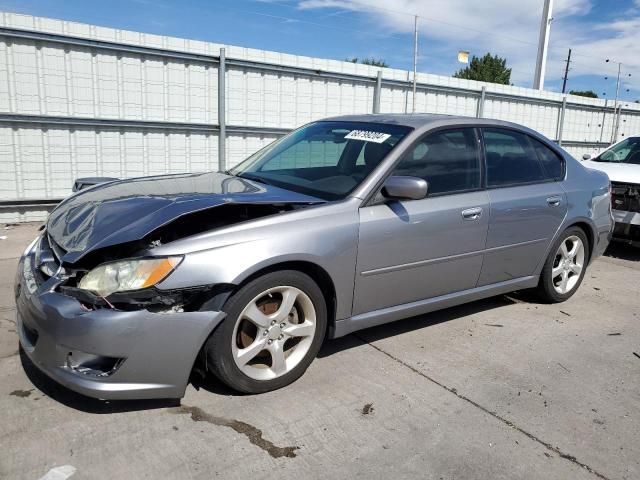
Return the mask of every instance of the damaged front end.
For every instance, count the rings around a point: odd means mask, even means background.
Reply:
[[[89,272],[101,266],[113,264],[124,261],[141,261],[158,258],[153,256],[153,249],[187,237],[244,222],[287,212],[301,207],[296,204],[257,205],[228,203],[211,209],[184,215],[147,234],[144,238],[91,251],[72,264],[65,262],[68,252],[57,243],[47,231],[43,234],[36,252],[36,263],[38,267],[38,274],[43,281],[57,274],[61,282],[57,288],[60,293],[77,299],[86,309],[113,308],[125,310],[145,309],[155,313],[193,311],[199,311],[208,300],[230,292],[233,286],[229,285],[196,285],[181,289],[161,290],[154,286],[171,273],[157,279],[152,285],[144,285],[140,288],[131,288],[100,294],[99,289],[83,288],[83,284]],[[177,262],[176,266],[181,262],[181,257],[173,257]]]
[[[53,242],[45,232],[20,261],[15,289],[15,298],[17,309],[16,321],[21,346],[25,353],[38,368],[54,380],[81,394],[102,399],[182,398],[199,349],[226,314],[218,310],[201,308],[215,291],[225,292],[226,286],[206,286],[163,292],[154,287],[132,292],[117,292],[105,297],[77,286],[78,281],[86,271],[63,265],[54,252]]]
[[[226,315],[220,309],[235,286],[226,283],[199,284],[197,280],[180,288],[160,288],[159,284],[179,267],[185,255],[159,256],[154,252],[158,247],[224,227],[286,212],[321,202],[311,197],[253,184],[220,174],[204,174],[108,183],[76,194],[56,208],[38,240],[26,251],[19,264],[15,290],[20,341],[26,353],[39,368],[57,381],[83,394],[103,399],[178,398],[183,395],[198,353],[209,335]],[[147,191],[152,187],[165,193],[132,195],[133,191]],[[204,193],[203,182],[221,191]],[[185,193],[186,184],[197,191]]]
[[[640,185],[611,181],[612,212],[615,220],[615,225],[613,233],[613,239],[619,241],[629,243],[636,246],[640,246]]]

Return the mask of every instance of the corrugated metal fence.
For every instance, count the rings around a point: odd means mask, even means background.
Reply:
[[[410,75],[406,71],[229,46],[0,12],[0,222],[38,220],[46,216],[46,205],[68,195],[74,178],[86,176],[129,177],[172,172],[203,171],[232,166],[290,129],[316,119],[333,115],[375,112],[406,112],[412,103]],[[597,151],[615,139],[640,130],[640,106],[626,104],[617,110],[603,101],[419,73],[416,100],[417,111],[497,118],[522,123],[556,140],[575,155]]]

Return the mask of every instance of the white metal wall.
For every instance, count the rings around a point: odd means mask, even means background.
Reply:
[[[37,116],[33,121],[0,120],[0,201],[61,198],[68,195],[74,178],[85,176],[129,177],[174,172],[218,169],[218,68],[217,63],[81,45],[16,37],[0,31],[0,116]],[[374,100],[376,67],[140,33],[22,15],[0,12],[0,28],[160,49],[169,52],[216,57],[224,46],[228,61],[225,79],[226,125],[249,128],[247,132],[229,129],[226,139],[227,166],[233,166],[278,136],[272,129],[288,129],[326,116],[371,112]],[[481,89],[485,89],[483,116],[522,123],[556,140],[563,96],[552,92],[541,92],[517,87],[489,84],[419,73],[418,82],[428,87],[417,90],[416,111],[474,116],[478,115]],[[568,150],[576,156],[599,149],[598,141],[610,142],[616,121],[610,105],[604,116],[604,101],[571,96],[564,113],[562,136]],[[381,112],[404,112],[411,108],[412,99],[406,70],[382,69]],[[640,106],[628,105],[620,116],[619,137],[640,131]],[[0,222],[41,219],[44,211],[0,211]],[[96,124],[74,125],[72,119],[94,119]],[[175,124],[199,124],[198,130],[178,129]],[[320,70],[323,74],[298,72],[293,68]],[[118,125],[102,126],[98,121],[119,121]],[[139,122],[161,122],[151,129]],[[281,68],[260,69],[261,62]]]

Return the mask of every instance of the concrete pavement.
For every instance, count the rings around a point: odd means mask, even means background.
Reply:
[[[618,245],[590,267],[580,290],[570,301],[559,305],[543,305],[525,302],[520,296],[502,296],[372,329],[329,342],[304,376],[289,388],[257,396],[239,396],[213,381],[198,390],[190,386],[182,402],[100,402],[82,397],[51,383],[17,354],[12,285],[17,258],[36,233],[36,225],[25,225],[0,233],[9,237],[0,241],[0,388],[0,478],[38,479],[54,467],[69,465],[77,469],[71,478],[318,478],[631,479],[640,478],[640,296],[640,251]]]

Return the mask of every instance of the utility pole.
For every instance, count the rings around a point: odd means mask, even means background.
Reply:
[[[617,106],[619,94],[621,71],[622,63],[618,61],[618,69],[616,87],[615,99],[614,103],[614,107]]]
[[[416,14],[414,17],[414,50],[413,73],[413,84],[412,107],[412,113],[415,113],[416,105],[416,98],[417,76],[417,69],[418,47],[418,17]]]
[[[614,110],[613,125],[611,143],[615,143],[617,139],[618,130],[619,126],[619,116],[620,116],[618,102],[620,82],[622,62],[618,62],[618,69],[616,86],[616,90],[614,104]]]
[[[562,93],[564,94],[566,91],[566,86],[568,78],[569,67],[571,59],[571,51],[572,53],[571,47],[568,52],[568,55],[566,63],[564,76],[563,81]]]
[[[534,82],[534,89],[543,90],[544,86],[544,81],[546,66],[547,55],[550,27],[552,19],[553,0],[545,0],[540,28],[538,49]]]

